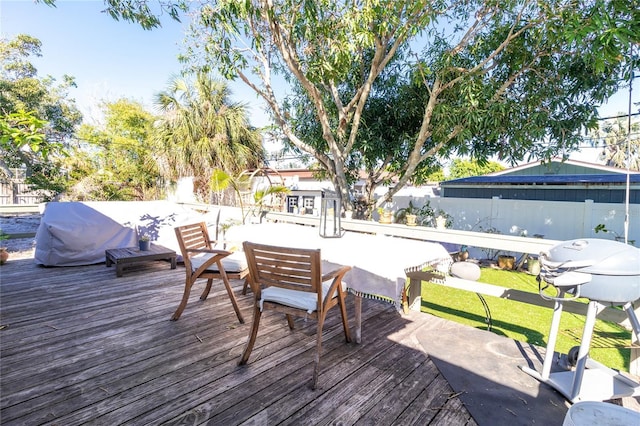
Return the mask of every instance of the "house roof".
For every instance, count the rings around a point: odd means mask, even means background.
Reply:
[[[470,177],[451,180],[441,183],[442,186],[449,186],[462,184],[467,185],[500,184],[531,185],[565,185],[588,184],[625,184],[627,176],[624,174],[591,174],[589,175],[487,175]],[[629,179],[630,183],[640,183],[640,174],[629,174]]]
[[[486,176],[498,176],[521,172],[533,168],[542,168],[549,169],[552,164],[558,165],[573,166],[586,169],[590,169],[594,171],[594,174],[600,174],[613,173],[626,175],[626,169],[598,164],[582,161],[568,159],[564,160],[560,158],[554,158],[546,162],[540,161],[536,161],[509,168],[507,169],[487,174]],[[632,175],[640,172],[631,171]]]
[[[277,169],[278,174],[284,178],[291,178],[296,176],[300,179],[308,179],[315,180],[313,171],[309,169],[302,169],[298,168],[294,169]]]

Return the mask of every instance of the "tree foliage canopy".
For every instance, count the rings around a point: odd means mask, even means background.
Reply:
[[[46,130],[47,141],[63,142],[71,136],[75,128],[81,121],[82,117],[75,104],[75,100],[69,97],[68,89],[76,87],[73,77],[66,75],[62,77],[62,83],[56,85],[56,80],[52,76],[38,77],[36,69],[30,61],[30,57],[40,57],[41,42],[36,38],[26,35],[18,35],[12,40],[0,39],[0,58],[2,62],[2,68],[0,72],[0,111],[4,114],[14,113],[22,110],[28,112],[33,111],[39,119],[47,121]]]
[[[68,168],[73,171],[70,177],[73,185],[68,194],[70,199],[95,200],[141,200],[157,197],[156,187],[162,182],[158,166],[157,149],[153,147],[152,128],[155,117],[144,109],[142,105],[137,102],[125,99],[121,99],[114,102],[104,103],[102,107],[105,119],[105,125],[100,127],[85,124],[80,127],[77,136],[81,143],[74,151],[74,155],[67,162]]]
[[[358,164],[357,158],[369,158],[370,164],[383,164],[392,152],[404,152],[400,162],[383,169],[399,176],[398,190],[436,156],[471,155],[476,158],[498,157],[515,162],[525,158],[547,158],[577,147],[582,129],[596,126],[596,107],[619,87],[625,71],[626,43],[638,39],[638,21],[627,21],[638,12],[622,2],[509,1],[431,2],[367,2],[354,7],[340,2],[246,2],[224,1],[201,8],[189,56],[203,61],[195,65],[214,65],[223,75],[241,79],[265,99],[288,140],[302,151],[312,153],[344,196],[349,180],[349,164]],[[298,84],[308,99],[308,110],[313,111],[324,143],[315,143],[296,129],[296,124],[308,119],[279,98],[273,86],[277,73]],[[417,103],[421,119],[417,128],[400,120],[401,125],[386,127],[393,136],[386,143],[379,130],[376,138],[364,128],[367,109],[386,120],[413,102]],[[398,65],[397,81],[399,96],[375,96],[384,93],[383,70],[399,56],[402,47],[408,49]]]
[[[475,176],[479,176],[494,172],[503,170],[505,168],[498,163],[490,161],[481,163],[477,161],[470,160],[454,159],[449,169],[448,179],[455,179]]]
[[[156,135],[166,160],[164,173],[174,179],[186,176],[196,176],[196,190],[202,195],[208,194],[208,185],[213,169],[221,169],[232,175],[260,165],[264,157],[260,133],[249,125],[246,105],[229,100],[231,93],[227,84],[216,80],[209,74],[200,71],[193,81],[176,76],[169,84],[168,90],[156,94],[156,105],[162,114],[156,126]]]
[[[581,129],[596,127],[597,106],[620,87],[633,62],[631,47],[640,41],[640,10],[637,0],[555,0],[540,2],[532,0],[408,1],[368,1],[355,4],[326,0],[290,1],[255,1],[223,0],[192,5],[195,15],[190,47],[183,57],[192,67],[218,70],[224,77],[240,79],[268,104],[276,123],[295,148],[313,155],[346,201],[348,194],[350,167],[364,161],[377,166],[405,141],[371,134],[375,127],[367,113],[390,116],[410,99],[419,108],[420,122],[417,131],[404,123],[393,127],[392,133],[407,136],[401,160],[384,168],[386,173],[394,173],[399,179],[387,198],[412,179],[419,169],[434,162],[434,158],[467,155],[480,159],[495,155],[513,162],[529,156],[542,159],[573,150],[581,140]],[[322,140],[310,140],[297,129],[304,116],[286,100],[286,90],[279,89],[282,81],[298,84],[317,123]],[[144,26],[154,26],[145,0],[107,0],[112,16],[140,22]],[[385,83],[378,83],[384,69],[398,60],[398,90],[414,97],[398,96],[393,103],[382,103]],[[163,2],[163,7],[185,7],[186,2]]]
[[[2,132],[0,138],[0,166],[5,175],[9,175],[9,168],[27,167],[28,181],[33,184],[34,189],[51,189],[56,191],[61,188],[63,177],[60,170],[58,160],[65,155],[65,149],[76,127],[81,122],[82,117],[73,100],[69,98],[68,90],[75,86],[73,78],[65,75],[61,84],[56,85],[55,79],[49,76],[42,78],[37,75],[37,70],[31,62],[30,58],[40,56],[41,42],[36,38],[26,35],[19,35],[10,40],[0,39],[0,128]]]
[[[431,20],[432,6],[419,2],[409,4],[404,2],[369,2],[356,6],[339,2],[323,1],[291,2],[247,2],[226,1],[205,5],[198,11],[198,20],[194,22],[193,45],[186,55],[194,66],[215,66],[223,76],[240,79],[252,88],[269,106],[275,121],[289,140],[302,151],[310,153],[327,173],[344,199],[348,199],[348,180],[345,166],[355,144],[363,108],[376,78],[393,57],[399,47],[417,33]],[[291,120],[295,118],[282,102],[282,97],[273,89],[276,78],[298,82],[308,96],[321,128],[326,149],[319,150],[294,131]],[[358,80],[351,91],[342,90],[343,85],[356,68]],[[335,112],[335,121],[327,114],[332,108]]]

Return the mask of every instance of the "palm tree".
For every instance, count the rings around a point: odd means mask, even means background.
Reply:
[[[628,129],[628,124],[621,114],[620,116],[614,119],[604,121],[601,125],[601,133],[597,134],[603,140],[605,145],[599,159],[604,160],[606,165],[616,167],[623,168],[627,168],[627,161],[630,161],[629,166],[630,170],[636,171],[640,171],[640,140],[638,136],[640,129],[640,123],[636,121],[631,123],[631,127]]]
[[[168,89],[156,95],[155,102],[162,116],[157,128],[157,133],[164,151],[166,162],[164,166],[166,175],[172,179],[189,176],[194,176],[196,193],[202,196],[209,195],[209,183],[213,169],[221,169],[232,175],[237,174],[243,170],[259,166],[264,158],[260,132],[249,124],[246,104],[230,102],[231,93],[226,83],[216,80],[209,74],[202,72],[197,74],[194,82],[176,76],[170,81]]]

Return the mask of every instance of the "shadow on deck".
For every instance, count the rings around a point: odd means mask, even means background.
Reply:
[[[9,261],[0,271],[0,359],[0,418],[3,424],[203,424],[403,424],[487,425],[492,424],[561,424],[568,407],[560,395],[514,368],[515,359],[505,363],[505,350],[489,354],[487,349],[514,344],[511,340],[416,312],[401,316],[392,306],[367,300],[363,304],[362,344],[345,344],[337,311],[330,314],[325,327],[318,390],[310,390],[315,344],[315,321],[296,320],[296,330],[290,332],[283,317],[275,314],[265,315],[249,364],[241,367],[237,364],[249,333],[252,295],[240,296],[242,281],[232,281],[247,323],[240,325],[222,285],[215,285],[207,301],[198,300],[202,284],[197,285],[179,322],[169,321],[182,296],[184,276],[183,265],[171,271],[167,262],[154,262],[130,268],[121,278],[103,264],[77,267],[44,268],[36,266],[31,259]],[[353,300],[350,296],[348,313],[353,324]]]

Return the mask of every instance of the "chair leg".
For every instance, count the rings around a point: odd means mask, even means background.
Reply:
[[[243,286],[242,295],[246,295],[247,291],[247,290],[249,287],[249,282],[247,278],[245,278]]]
[[[256,339],[260,321],[261,317],[260,307],[256,304],[254,307],[253,322],[249,338],[246,345],[243,353],[239,362],[239,365],[243,365],[247,363],[254,346]]]
[[[173,315],[171,319],[171,320],[175,321],[179,319],[181,315],[185,308],[189,298],[191,288],[193,284],[193,283],[186,282],[185,287],[182,299],[177,309]]]
[[[209,294],[212,287],[212,285],[213,279],[207,279],[207,283],[205,288],[202,293],[200,297],[200,300],[206,300]]]
[[[288,325],[291,331],[292,330],[296,327],[295,326],[294,321],[292,316],[290,314],[286,314],[286,317]]]
[[[234,294],[230,284],[226,275],[223,275],[222,278],[227,292],[232,304],[238,319],[240,323],[244,324],[244,320],[242,316],[241,312]]]
[[[316,352],[314,358],[314,369],[312,383],[311,387],[315,390],[317,386],[317,382],[319,374],[320,366],[320,361],[322,341],[322,332],[324,319],[324,315],[320,315],[318,319],[317,330],[317,337]]]
[[[351,342],[350,331],[348,323],[346,308],[346,305],[344,297],[338,296],[340,311],[341,311],[342,321],[344,332],[345,334],[346,342]]]

